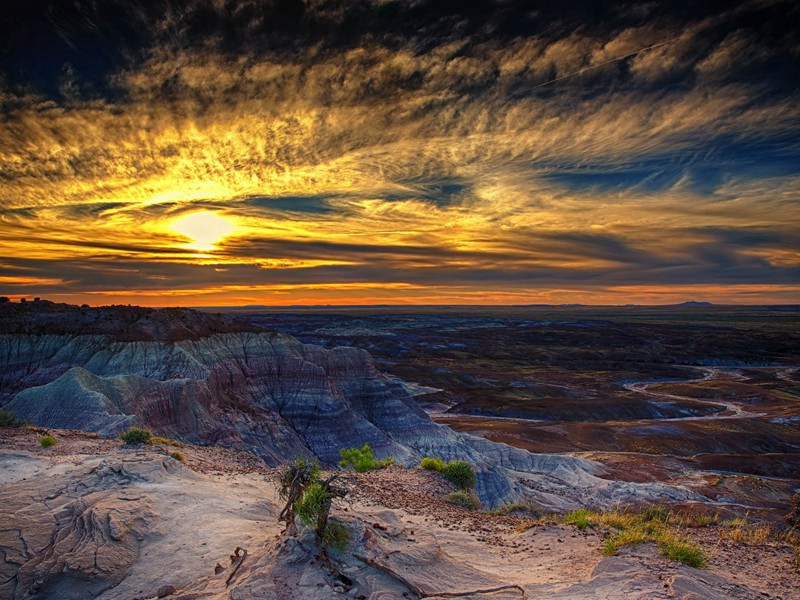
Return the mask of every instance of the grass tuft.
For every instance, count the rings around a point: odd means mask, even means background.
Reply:
[[[181,462],[185,462],[186,460],[185,454],[179,451],[175,451],[171,453],[170,452],[170,457]]]
[[[45,435],[40,438],[40,445],[45,448],[48,448],[56,445],[57,442],[56,438],[51,435]]]
[[[586,509],[577,509],[566,514],[563,518],[562,522],[566,524],[571,524],[576,526],[580,529],[583,530],[590,526],[593,514],[595,514]]]

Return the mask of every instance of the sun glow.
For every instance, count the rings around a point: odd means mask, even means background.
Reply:
[[[237,227],[227,218],[215,213],[207,211],[200,211],[183,216],[173,221],[169,227],[194,241],[186,245],[198,251],[205,251],[213,249],[221,240],[232,233]]]

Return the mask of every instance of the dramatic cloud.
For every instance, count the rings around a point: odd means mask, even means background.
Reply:
[[[787,302],[800,290],[800,81],[800,47],[795,40],[800,13],[795,3],[758,1],[718,7],[668,2],[622,3],[601,11],[593,2],[564,9],[521,2],[474,2],[456,10],[438,1],[228,2],[196,0],[159,6],[130,2],[27,4],[14,15],[2,15],[0,97],[0,281],[7,295],[43,295],[77,301],[182,304],[377,302],[634,302],[679,300],[689,296],[718,301]]]

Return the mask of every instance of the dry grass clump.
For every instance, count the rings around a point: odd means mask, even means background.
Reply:
[[[176,440],[172,440],[167,438],[161,437],[153,437],[151,441],[152,444],[160,444],[165,445],[182,448],[186,445]]]
[[[720,540],[727,540],[746,545],[762,545],[767,544],[770,540],[778,538],[779,536],[768,523],[750,523],[746,517],[730,519],[725,524],[720,534]]]
[[[673,513],[659,506],[654,506],[641,511],[616,510],[608,513],[591,513],[585,517],[589,523],[607,527],[612,531],[603,544],[603,553],[609,556],[616,554],[621,547],[649,542],[655,543],[665,556],[689,566],[700,568],[706,564],[707,558],[701,549],[678,535],[674,528],[676,524]]]
[[[181,462],[185,462],[186,460],[185,454],[179,451],[175,451],[171,453],[170,452],[170,457]]]

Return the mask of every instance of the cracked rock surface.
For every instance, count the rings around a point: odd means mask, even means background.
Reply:
[[[800,586],[789,546],[728,546],[715,555],[716,534],[710,529],[690,533],[711,557],[708,569],[693,569],[668,560],[650,545],[624,550],[617,557],[604,557],[599,551],[603,532],[562,525],[540,525],[521,530],[525,516],[488,514],[452,506],[444,498],[453,488],[436,473],[394,467],[370,473],[345,475],[341,481],[350,491],[344,500],[336,501],[331,515],[349,531],[350,543],[345,552],[330,551],[330,563],[324,559],[312,533],[303,529],[297,538],[289,538],[276,518],[282,504],[276,493],[276,472],[249,454],[218,448],[185,446],[185,464],[169,457],[172,446],[130,447],[77,432],[52,431],[59,443],[49,450],[38,446],[38,431],[0,429],[0,583],[0,598],[42,600],[51,598],[117,600],[158,598],[238,600],[358,598],[384,600],[503,588],[493,593],[469,593],[468,599],[528,598],[711,599],[800,598]]]

